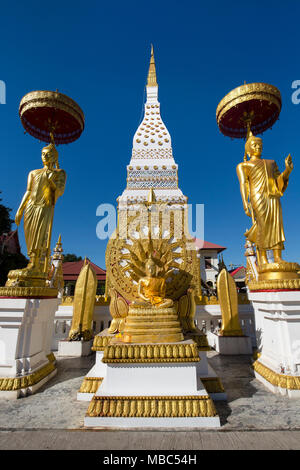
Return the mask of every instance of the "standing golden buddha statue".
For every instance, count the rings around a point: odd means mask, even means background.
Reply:
[[[247,251],[249,270],[247,277],[250,291],[266,289],[300,289],[300,278],[298,274],[300,267],[298,263],[283,261],[281,255],[284,248],[285,236],[283,227],[282,210],[280,200],[286,190],[293,164],[290,154],[285,158],[285,169],[281,174],[274,160],[261,158],[262,152],[262,139],[255,136],[271,128],[278,119],[282,105],[280,91],[272,85],[259,82],[258,83],[245,83],[229,92],[219,103],[216,112],[218,127],[223,134],[232,138],[246,138],[244,161],[237,166],[237,173],[240,184],[240,188],[245,214],[252,218],[252,226],[245,234],[247,241],[247,248],[251,246],[251,253]],[[272,251],[274,260],[270,261],[267,255],[267,251]]]
[[[28,266],[24,269],[20,270],[10,271],[8,277],[7,286],[16,285],[24,286],[29,285],[44,286],[48,273],[48,264],[50,252],[50,246],[54,209],[57,199],[63,194],[66,181],[66,172],[58,167],[58,153],[53,142],[42,149],[42,154],[43,168],[34,170],[29,173],[27,188],[15,217],[15,223],[19,225],[24,214],[24,232],[29,260]]]
[[[288,185],[289,177],[293,169],[293,163],[290,154],[285,159],[285,169],[281,174],[275,161],[261,158],[262,152],[262,139],[250,133],[245,146],[245,160],[237,166],[237,171],[245,214],[252,218],[253,225],[245,234],[246,238],[256,246],[257,260],[258,281],[266,283],[259,288],[294,288],[298,286],[299,280],[298,272],[300,267],[297,263],[292,263],[282,260],[282,251],[284,247],[285,236],[283,226],[282,210],[280,199],[283,195]],[[267,250],[272,250],[274,262],[268,262]],[[255,289],[257,286],[252,281],[251,288]],[[246,160],[248,155],[251,160]]]
[[[237,166],[237,173],[239,180],[242,199],[245,212],[253,221],[253,226],[244,234],[249,241],[256,244],[259,265],[268,263],[266,250],[273,250],[274,258],[274,262],[282,262],[281,252],[284,247],[285,236],[283,227],[282,212],[280,199],[287,187],[290,174],[293,168],[293,163],[290,154],[285,160],[285,169],[281,174],[274,160],[261,159],[262,149],[262,140],[261,138],[250,135],[245,146],[246,153],[250,158]]]

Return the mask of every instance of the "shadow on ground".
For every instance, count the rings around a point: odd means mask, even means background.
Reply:
[[[248,355],[242,356],[227,355],[223,356],[212,350],[208,355],[210,364],[220,378],[227,394],[227,401],[215,401],[214,403],[220,418],[221,426],[224,426],[228,421],[228,419],[232,413],[232,408],[231,403],[238,399],[244,398],[252,398],[257,393],[257,389],[252,383],[255,378],[252,367],[252,356]]]

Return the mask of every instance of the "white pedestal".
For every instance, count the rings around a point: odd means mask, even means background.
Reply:
[[[92,339],[88,341],[74,341],[62,340],[58,342],[58,351],[57,355],[60,356],[69,356],[76,357],[87,356],[91,354],[92,353],[91,348],[93,344],[93,339]]]
[[[149,427],[169,428],[174,427],[187,428],[220,427],[220,421],[217,413],[211,413],[210,406],[214,407],[211,398],[225,400],[226,396],[223,390],[217,390],[219,382],[218,378],[207,362],[206,351],[199,351],[200,361],[185,362],[180,359],[168,362],[148,362],[118,360],[103,362],[103,351],[96,351],[96,363],[85,377],[81,390],[77,395],[77,399],[90,402],[89,410],[84,420],[84,426],[97,428],[110,427],[132,428]],[[202,378],[215,387],[217,393],[208,393],[202,382]],[[160,406],[160,413],[153,412],[151,418],[144,407]],[[106,416],[101,411],[94,413],[99,403],[104,403],[106,400]],[[199,406],[201,400],[201,412],[194,417],[190,408]],[[117,406],[117,412],[109,412],[107,417],[107,406]],[[142,406],[143,411],[138,414],[133,411],[135,406]],[[103,331],[99,336],[106,336],[108,331]],[[92,383],[94,388],[93,393],[85,393],[91,390]],[[176,410],[176,406],[183,407],[180,412]],[[169,408],[170,406],[175,407],[171,414]],[[128,412],[128,406],[132,408]],[[127,406],[127,411],[123,408]]]
[[[262,373],[255,372],[257,378],[263,382],[271,391],[293,397],[300,397],[300,291],[274,291],[265,292],[261,291],[253,292],[249,292],[248,296],[253,305],[255,314],[256,334],[259,356],[258,363],[263,365],[266,369]],[[288,383],[294,382],[293,389],[289,387]],[[282,386],[286,380],[288,386]]]
[[[56,373],[55,368],[49,366],[49,361],[47,357],[51,351],[51,343],[54,325],[54,316],[60,299],[4,298],[0,298],[0,396],[15,397],[23,396],[33,393],[51,377]],[[29,382],[38,380],[38,383],[19,389],[16,380],[12,386],[11,386],[6,379],[15,379],[28,377]]]
[[[209,345],[221,354],[226,355],[242,355],[246,354],[251,355],[252,353],[252,347],[251,338],[247,336],[241,336],[229,337],[219,335],[209,331],[207,333],[207,337]]]
[[[126,363],[106,364],[106,373],[101,385],[92,400],[112,398],[115,402],[126,400],[131,403],[135,400],[155,400],[161,403],[165,400],[175,401],[180,397],[181,401],[198,398],[204,402],[211,400],[197,373],[197,363]],[[84,419],[84,426],[101,428],[106,427],[136,428],[145,427],[154,427],[167,428],[174,427],[187,428],[220,427],[220,421],[218,416],[201,416],[193,417],[189,416],[177,417],[147,417],[143,416],[139,417],[125,417],[91,416],[87,415]]]

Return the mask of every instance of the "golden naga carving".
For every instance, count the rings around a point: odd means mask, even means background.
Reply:
[[[176,216],[167,212],[167,204],[161,204],[153,201],[141,205],[141,210],[135,215],[131,217],[129,213],[124,222],[125,228],[122,224],[122,217],[119,213],[119,225],[117,230],[109,240],[106,251],[106,265],[107,269],[106,290],[108,294],[113,287],[128,303],[144,300],[139,294],[138,290],[143,288],[139,282],[141,278],[147,277],[145,263],[150,257],[155,264],[156,277],[165,277],[165,299],[177,300],[186,293],[188,288],[193,285],[195,289],[195,295],[201,297],[200,267],[197,257],[197,252],[193,244],[193,239],[185,235],[184,230],[179,227],[180,237],[176,235]],[[146,210],[148,205],[155,207],[157,216],[157,234],[153,237],[151,227],[151,213]],[[130,232],[131,226],[135,227],[135,233]],[[164,227],[164,216],[167,222]],[[183,227],[185,221],[181,221]]]
[[[219,333],[222,336],[244,336],[240,324],[238,314],[238,298],[236,286],[235,281],[225,268],[220,272],[220,273],[217,279],[217,289],[220,306],[222,317],[222,325],[221,329]]]
[[[28,180],[27,189],[24,195],[15,217],[15,223],[19,225],[24,215],[24,230],[25,238],[29,260],[29,264],[26,268],[9,272],[8,279],[6,286],[21,287],[45,287],[48,275],[52,226],[53,222],[54,208],[57,200],[64,192],[66,180],[66,172],[58,167],[58,153],[53,142],[42,149],[42,154],[43,168],[31,171],[28,176]]]
[[[119,221],[116,233],[111,238],[106,249],[106,264],[107,268],[106,291],[111,297],[110,309],[113,320],[109,330],[110,334],[118,333],[110,343],[172,343],[184,340],[183,331],[195,331],[194,318],[196,306],[195,301],[195,291],[200,298],[200,269],[196,250],[191,237],[185,235],[184,230],[185,223],[183,211],[170,212],[167,204],[157,202],[153,193],[150,189],[148,201],[139,205],[139,211],[133,213],[128,210],[124,218],[124,212],[119,214]],[[182,231],[174,219],[180,214]]]
[[[74,302],[72,323],[68,339],[70,341],[78,341],[82,339],[86,341],[90,340],[93,336],[91,327],[93,316],[97,286],[97,280],[96,273],[89,263],[85,258],[85,261],[78,278],[76,282],[74,297]]]

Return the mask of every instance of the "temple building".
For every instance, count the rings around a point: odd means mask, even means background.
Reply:
[[[204,240],[196,239],[195,243],[197,247],[200,251],[200,260],[201,280],[208,286],[214,288],[216,287],[216,280],[219,273],[219,254],[227,248]]]
[[[74,294],[75,286],[76,282],[84,263],[84,259],[79,261],[63,263],[62,268],[63,268],[64,288],[64,295],[73,296]],[[90,264],[94,270],[96,274],[98,282],[96,295],[100,295],[104,294],[105,288],[106,271],[101,268],[92,262],[90,260]]]

